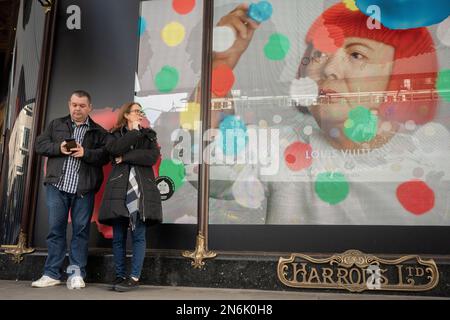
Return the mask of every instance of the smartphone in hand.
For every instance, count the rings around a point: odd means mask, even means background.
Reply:
[[[65,145],[67,152],[71,152],[71,150],[69,149],[76,148],[77,146],[76,142],[74,138],[69,138],[71,139],[65,139],[66,145]]]

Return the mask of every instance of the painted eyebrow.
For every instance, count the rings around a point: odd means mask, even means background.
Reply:
[[[345,46],[346,49],[352,46],[358,45],[363,46],[367,48],[372,51],[374,51],[374,49],[370,46],[369,45],[358,42],[353,42]]]

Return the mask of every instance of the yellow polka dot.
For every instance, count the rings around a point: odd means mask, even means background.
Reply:
[[[200,121],[200,105],[197,103],[188,103],[186,111],[180,112],[180,123],[183,129],[190,130],[195,129],[195,123],[196,121]]]
[[[342,1],[349,10],[353,11],[357,11],[359,10],[357,6],[356,5],[355,0],[344,0]]]
[[[354,121],[350,119],[347,119],[344,124],[344,127],[347,128],[352,128],[354,125]]]
[[[397,163],[396,164],[392,164],[391,169],[392,171],[397,172],[401,170],[401,165]]]
[[[183,40],[185,36],[185,29],[183,25],[177,22],[171,22],[165,26],[161,32],[161,36],[163,40],[168,46],[173,47],[179,45]]]
[[[192,125],[189,123],[182,123],[181,125],[182,129],[188,130],[192,130]]]

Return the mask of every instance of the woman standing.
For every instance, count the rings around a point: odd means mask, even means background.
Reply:
[[[116,276],[113,286],[114,290],[122,292],[137,288],[145,256],[146,242],[146,225],[162,222],[162,211],[160,194],[155,184],[155,179],[152,167],[158,160],[160,154],[155,131],[141,126],[144,115],[140,104],[132,102],[122,106],[119,113],[117,122],[110,135],[106,148],[112,158],[112,170],[107,182],[99,215],[99,222],[113,226],[113,248]],[[128,228],[131,228],[133,256],[130,277],[127,277],[126,268],[126,243]]]

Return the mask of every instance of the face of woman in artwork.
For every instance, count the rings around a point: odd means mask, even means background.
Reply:
[[[311,107],[311,111],[318,124],[324,132],[329,132],[332,128],[338,128],[342,134],[343,127],[350,111],[358,106],[362,106],[377,114],[381,102],[370,102],[368,92],[382,92],[387,90],[392,70],[395,50],[392,46],[376,41],[364,38],[350,37],[345,39],[344,45],[335,52],[330,54],[324,53],[316,48],[312,48],[311,55],[306,70],[306,75],[317,83],[319,90],[318,104]],[[345,140],[344,134],[339,135]]]

